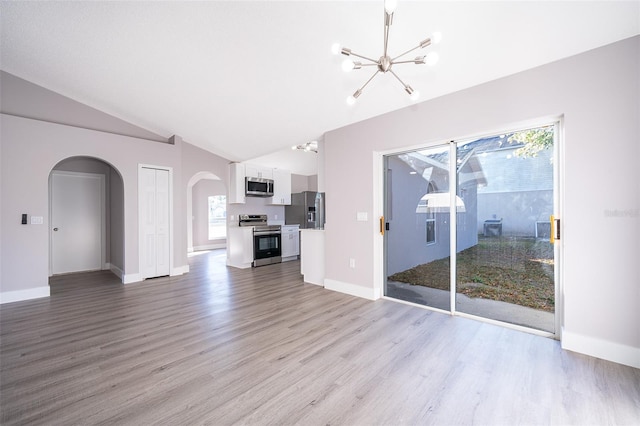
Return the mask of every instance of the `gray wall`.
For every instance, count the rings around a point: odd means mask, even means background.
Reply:
[[[385,216],[390,228],[385,234],[387,238],[387,247],[386,272],[387,276],[432,261],[448,257],[450,253],[450,218],[448,212],[437,212],[431,216],[426,213],[415,213],[420,200],[428,191],[428,182],[419,174],[409,174],[413,170],[396,156],[389,156],[387,164],[388,187],[387,194],[388,209]],[[461,251],[478,243],[477,235],[476,188],[474,184],[466,188],[464,198],[466,212],[457,213],[458,232],[457,237],[457,252]],[[439,171],[432,175],[434,185],[441,192],[448,191],[448,171]],[[435,243],[426,245],[426,221],[428,217],[435,219],[436,233]]]
[[[562,337],[565,348],[640,367],[640,270],[636,267],[640,254],[640,169],[637,164],[640,153],[640,81],[640,35],[604,47],[351,125],[325,133],[324,139],[325,183],[327,214],[325,233],[326,267],[325,284],[344,291],[378,297],[381,291],[381,238],[375,222],[356,222],[356,212],[366,211],[371,219],[382,215],[374,161],[353,162],[354,158],[376,158],[376,153],[437,144],[452,140],[499,132],[551,117],[563,117],[562,156],[559,160],[563,235],[560,258],[563,300]],[[356,259],[356,268],[349,268],[349,258]],[[596,228],[607,232],[594,233]]]
[[[390,230],[386,232],[388,248],[387,267],[387,276],[402,271],[418,265],[449,256],[449,235],[448,214],[439,213],[435,214],[436,224],[436,244],[426,245],[426,213],[416,213],[416,208],[420,200],[428,191],[428,182],[418,174],[410,174],[411,168],[395,156],[391,156],[388,160],[388,208],[385,221],[389,223]]]
[[[553,191],[542,190],[538,191],[511,192],[505,193],[486,193],[478,195],[478,232],[482,233],[485,219],[502,219],[502,231],[504,236],[512,236],[531,237],[535,236],[535,227],[537,221],[548,223],[553,212]]]
[[[111,257],[115,264],[122,263],[125,279],[135,281],[139,273],[137,172],[139,164],[173,168],[173,273],[188,272],[187,251],[187,223],[186,206],[188,183],[201,172],[216,176],[226,184],[229,161],[182,141],[179,137],[173,138],[173,143],[156,142],[167,139],[157,135],[149,135],[147,131],[98,112],[72,100],[52,96],[51,92],[3,72],[0,76],[2,95],[0,123],[1,170],[0,191],[2,195],[0,233],[2,237],[0,243],[0,294],[4,301],[48,295],[49,244],[48,239],[48,177],[54,166],[66,158],[80,156],[97,158],[111,165],[122,178],[122,187],[112,187],[109,194],[114,197],[121,191],[123,202],[122,206],[112,204],[112,211],[122,211],[121,216],[112,218],[124,224],[123,242],[111,241]],[[69,109],[78,112],[77,117],[90,117],[91,125],[76,127],[68,123],[64,111]],[[44,225],[20,225],[19,217],[22,212],[44,217]],[[46,121],[32,118],[32,111],[39,111],[41,102],[48,104]],[[56,111],[61,112],[60,123],[56,122]]]
[[[167,143],[168,139],[83,104],[8,73],[0,70],[0,77],[2,84],[2,113],[49,122],[69,125],[94,130],[101,131]]]
[[[305,176],[303,175],[291,174],[291,193],[297,193],[305,191],[318,191],[318,175]]]
[[[262,214],[267,215],[269,222],[284,224],[284,206],[268,205],[265,198],[257,197],[246,197],[246,200],[244,204],[229,204],[227,207],[227,214],[228,226],[238,226],[238,214]]]

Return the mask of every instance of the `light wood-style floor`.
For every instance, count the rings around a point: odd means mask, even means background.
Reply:
[[[242,424],[356,425],[545,424],[640,424],[640,370],[561,350],[557,341],[463,318],[450,316],[386,300],[373,302],[330,291],[302,282],[297,261],[240,271],[224,266],[224,250],[191,256],[191,272],[181,277],[155,279],[123,287],[111,273],[101,272],[54,277],[51,281],[51,298],[1,305],[0,380],[1,424],[6,425],[44,424],[48,425],[101,424],[135,425]]]

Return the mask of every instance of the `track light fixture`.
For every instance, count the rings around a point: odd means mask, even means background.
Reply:
[[[432,52],[422,56],[418,56],[411,60],[398,60],[417,49],[421,49],[440,42],[441,38],[441,33],[435,33],[430,37],[423,40],[415,47],[393,58],[388,55],[388,41],[390,29],[393,19],[393,15],[397,4],[397,0],[385,0],[384,5],[384,37],[383,54],[378,60],[372,59],[353,52],[350,48],[343,47],[336,43],[332,47],[332,52],[337,55],[353,56],[362,59],[367,62],[354,61],[347,59],[342,63],[342,67],[345,72],[370,66],[376,67],[374,74],[358,89],[346,99],[349,105],[354,104],[364,89],[378,73],[390,73],[402,84],[405,90],[410,96],[413,101],[419,99],[419,92],[415,90],[410,86],[402,81],[392,69],[393,65],[408,63],[434,65],[438,60],[438,56],[436,52]]]
[[[302,150],[306,152],[312,152],[317,153],[318,151],[318,142],[316,141],[312,141],[306,143],[292,146],[292,150]]]

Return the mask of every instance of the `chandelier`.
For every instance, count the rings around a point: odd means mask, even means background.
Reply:
[[[312,152],[317,153],[318,151],[318,142],[314,140],[315,141],[305,142],[307,143],[292,146],[292,150],[302,150],[305,152]]]
[[[411,60],[398,60],[417,49],[425,48],[440,41],[441,37],[441,33],[435,33],[430,37],[423,40],[415,47],[406,51],[398,56],[392,57],[388,55],[388,41],[391,23],[392,24],[394,11],[397,5],[397,0],[385,0],[384,5],[384,38],[383,53],[381,57],[377,60],[357,54],[348,48],[342,47],[337,43],[332,46],[332,53],[356,57],[364,60],[368,62],[354,61],[347,59],[343,62],[342,67],[345,72],[370,66],[376,67],[374,74],[358,89],[346,99],[349,105],[354,104],[357,98],[361,95],[364,88],[380,73],[390,73],[403,85],[404,89],[410,96],[413,101],[419,99],[419,92],[415,90],[409,85],[403,82],[392,69],[393,65],[408,63],[434,65],[438,60],[438,56],[436,52],[432,52],[426,55],[418,56]]]

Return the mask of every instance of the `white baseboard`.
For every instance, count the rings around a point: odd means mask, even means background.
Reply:
[[[189,265],[182,265],[184,266],[176,267],[172,268],[172,270],[170,274],[170,276],[176,276],[188,273],[189,271]]]
[[[137,273],[133,274],[124,274],[122,278],[122,283],[125,284],[129,284],[138,282],[142,281],[141,275],[140,273]]]
[[[142,276],[139,272],[134,274],[122,274],[122,280],[123,284],[129,284],[143,281]],[[170,276],[176,276],[184,274],[189,272],[189,265],[182,265],[184,266],[176,267],[172,268],[171,273],[170,271]]]
[[[44,287],[39,287],[22,290],[8,291],[4,292],[0,292],[0,304],[22,301],[45,297],[50,297],[50,290],[49,286],[42,286]]]
[[[191,251],[199,251],[210,250],[226,248],[226,243],[217,243],[215,244],[211,244],[196,246],[193,247]]]
[[[253,267],[252,266],[252,262],[246,263],[235,262],[229,259],[226,260],[226,265],[229,266],[241,269],[245,269]]]
[[[363,298],[370,300],[378,300],[381,296],[379,290],[377,289],[365,287],[349,283],[342,282],[334,280],[326,279],[324,281],[324,287],[327,289]]]
[[[640,368],[640,348],[620,344],[604,340],[582,335],[568,332],[563,329],[562,332],[561,344],[563,349],[576,352],[636,368]]]
[[[125,273],[118,267],[112,264],[109,264],[109,268],[108,269],[117,276],[119,277],[122,282],[124,282]]]

